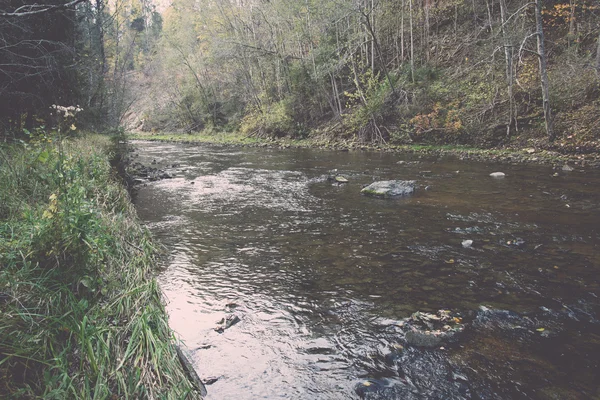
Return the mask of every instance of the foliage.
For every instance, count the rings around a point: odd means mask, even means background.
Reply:
[[[387,102],[393,94],[392,90],[387,81],[381,81],[380,74],[374,72],[370,69],[366,69],[362,74],[357,74],[355,81],[356,91],[344,93],[348,100],[346,104],[351,109],[350,113],[346,114],[344,121],[346,129],[355,135],[362,142],[384,142],[385,138],[379,127],[389,112],[390,108]]]
[[[269,105],[265,110],[259,109],[255,109],[247,113],[241,123],[240,131],[248,136],[263,137],[280,137],[290,135],[295,129],[294,122],[290,115],[291,113],[288,101],[282,101]]]
[[[159,289],[152,275],[155,249],[148,233],[137,222],[126,191],[114,178],[106,156],[110,143],[106,137],[90,136],[73,141],[63,141],[54,135],[33,143],[0,147],[0,289],[0,307],[3,317],[0,323],[0,392],[15,398],[182,398],[195,393],[177,361]]]

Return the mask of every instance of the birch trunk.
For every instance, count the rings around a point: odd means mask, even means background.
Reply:
[[[409,10],[410,32],[410,58],[411,74],[411,78],[413,83],[415,82],[414,65],[414,51],[413,18],[413,0],[409,0]]]
[[[516,111],[514,103],[513,84],[514,84],[513,67],[513,49],[507,34],[505,24],[507,15],[506,4],[506,0],[499,0],[501,16],[501,31],[503,39],[503,45],[505,54],[506,68],[506,77],[508,89],[509,105],[509,115],[508,115],[506,136],[510,138],[511,132],[511,126],[515,123],[515,129],[518,129],[516,121],[517,120]]]

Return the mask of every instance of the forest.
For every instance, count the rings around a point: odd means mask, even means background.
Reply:
[[[36,129],[56,126],[50,106],[81,106],[77,129],[96,130],[121,129],[151,132],[214,133],[226,131],[259,138],[293,138],[326,137],[335,140],[364,143],[409,143],[466,144],[481,147],[540,147],[572,152],[588,152],[598,149],[600,134],[600,7],[595,0],[362,0],[341,1],[184,0],[155,4],[148,0],[51,1],[43,3],[10,0],[0,9],[0,127],[3,137],[17,137]]]

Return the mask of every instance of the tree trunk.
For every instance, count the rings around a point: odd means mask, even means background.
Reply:
[[[597,45],[596,64],[596,73],[599,79],[600,79],[600,34],[597,41],[598,42]]]
[[[383,60],[383,55],[373,27],[372,26],[369,19],[369,16],[365,15],[365,25],[368,31],[372,38],[372,42],[381,60]],[[387,68],[384,62],[381,62],[381,68],[382,68],[390,86],[392,92],[395,92],[395,88],[392,81]],[[374,63],[373,67],[372,71],[374,71]],[[373,61],[375,56],[373,55]]]
[[[506,5],[506,0],[499,0],[501,17],[501,31],[503,39],[503,46],[504,48],[506,65],[505,65],[509,102],[509,113],[507,121],[507,129],[506,136],[510,138],[511,132],[511,127],[514,121],[516,130],[517,128],[517,120],[516,111],[514,103],[513,84],[514,84],[513,67],[513,48],[507,35],[505,26],[507,14]]]
[[[424,36],[423,38],[425,50],[425,59],[428,64],[430,60],[430,8],[429,1],[425,0],[423,7],[424,15]]]
[[[101,67],[101,73],[99,78],[98,93],[99,98],[98,102],[98,106],[101,111],[104,106],[104,94],[105,90],[104,85],[104,79],[108,71],[108,67],[106,57],[105,49],[104,26],[104,4],[103,0],[96,0],[96,27],[98,34],[98,43]]]
[[[371,35],[373,39],[371,43],[371,70],[375,72],[375,48],[376,44],[375,40],[375,20],[374,9],[375,3],[374,5],[374,0],[371,0],[370,11],[370,15],[371,19],[369,24],[369,28]],[[382,57],[381,53],[379,56]],[[383,60],[382,63],[383,65]]]
[[[568,41],[570,47],[576,39],[576,17],[575,13],[576,7],[576,0],[571,0],[570,3],[569,29],[568,36]]]
[[[542,16],[542,0],[536,0],[535,9],[537,40],[537,45],[542,93],[544,116],[546,132],[549,142],[554,141],[555,137],[553,126],[553,121],[549,97],[549,84],[547,72],[547,63],[544,44],[544,40]]]
[[[404,63],[405,59],[405,52],[404,54],[405,49],[404,28],[404,16],[405,4],[405,0],[402,0],[401,11],[401,25],[400,29],[401,35],[401,62]]]
[[[410,58],[411,74],[411,78],[413,83],[415,82],[414,65],[414,46],[413,23],[413,0],[409,0],[409,10],[410,32]]]
[[[486,0],[486,6],[488,17],[488,22],[490,33],[493,37],[494,32],[493,31],[493,26],[492,11],[490,7],[490,4],[488,0]]]

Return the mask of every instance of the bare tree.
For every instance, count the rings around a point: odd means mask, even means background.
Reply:
[[[543,108],[546,133],[549,141],[552,142],[555,138],[555,134],[553,128],[553,122],[552,111],[550,106],[549,91],[549,83],[547,71],[547,60],[545,51],[542,14],[542,0],[536,0],[535,5],[536,32],[537,38],[537,52],[539,63],[540,76],[542,91]]]
[[[516,108],[514,102],[514,97],[513,88],[514,84],[513,63],[513,47],[506,31],[507,15],[507,11],[506,0],[499,0],[501,16],[501,31],[505,56],[505,67],[509,101],[509,114],[507,119],[506,136],[510,138],[511,132],[511,128],[514,120],[515,129],[517,129],[517,121]]]

